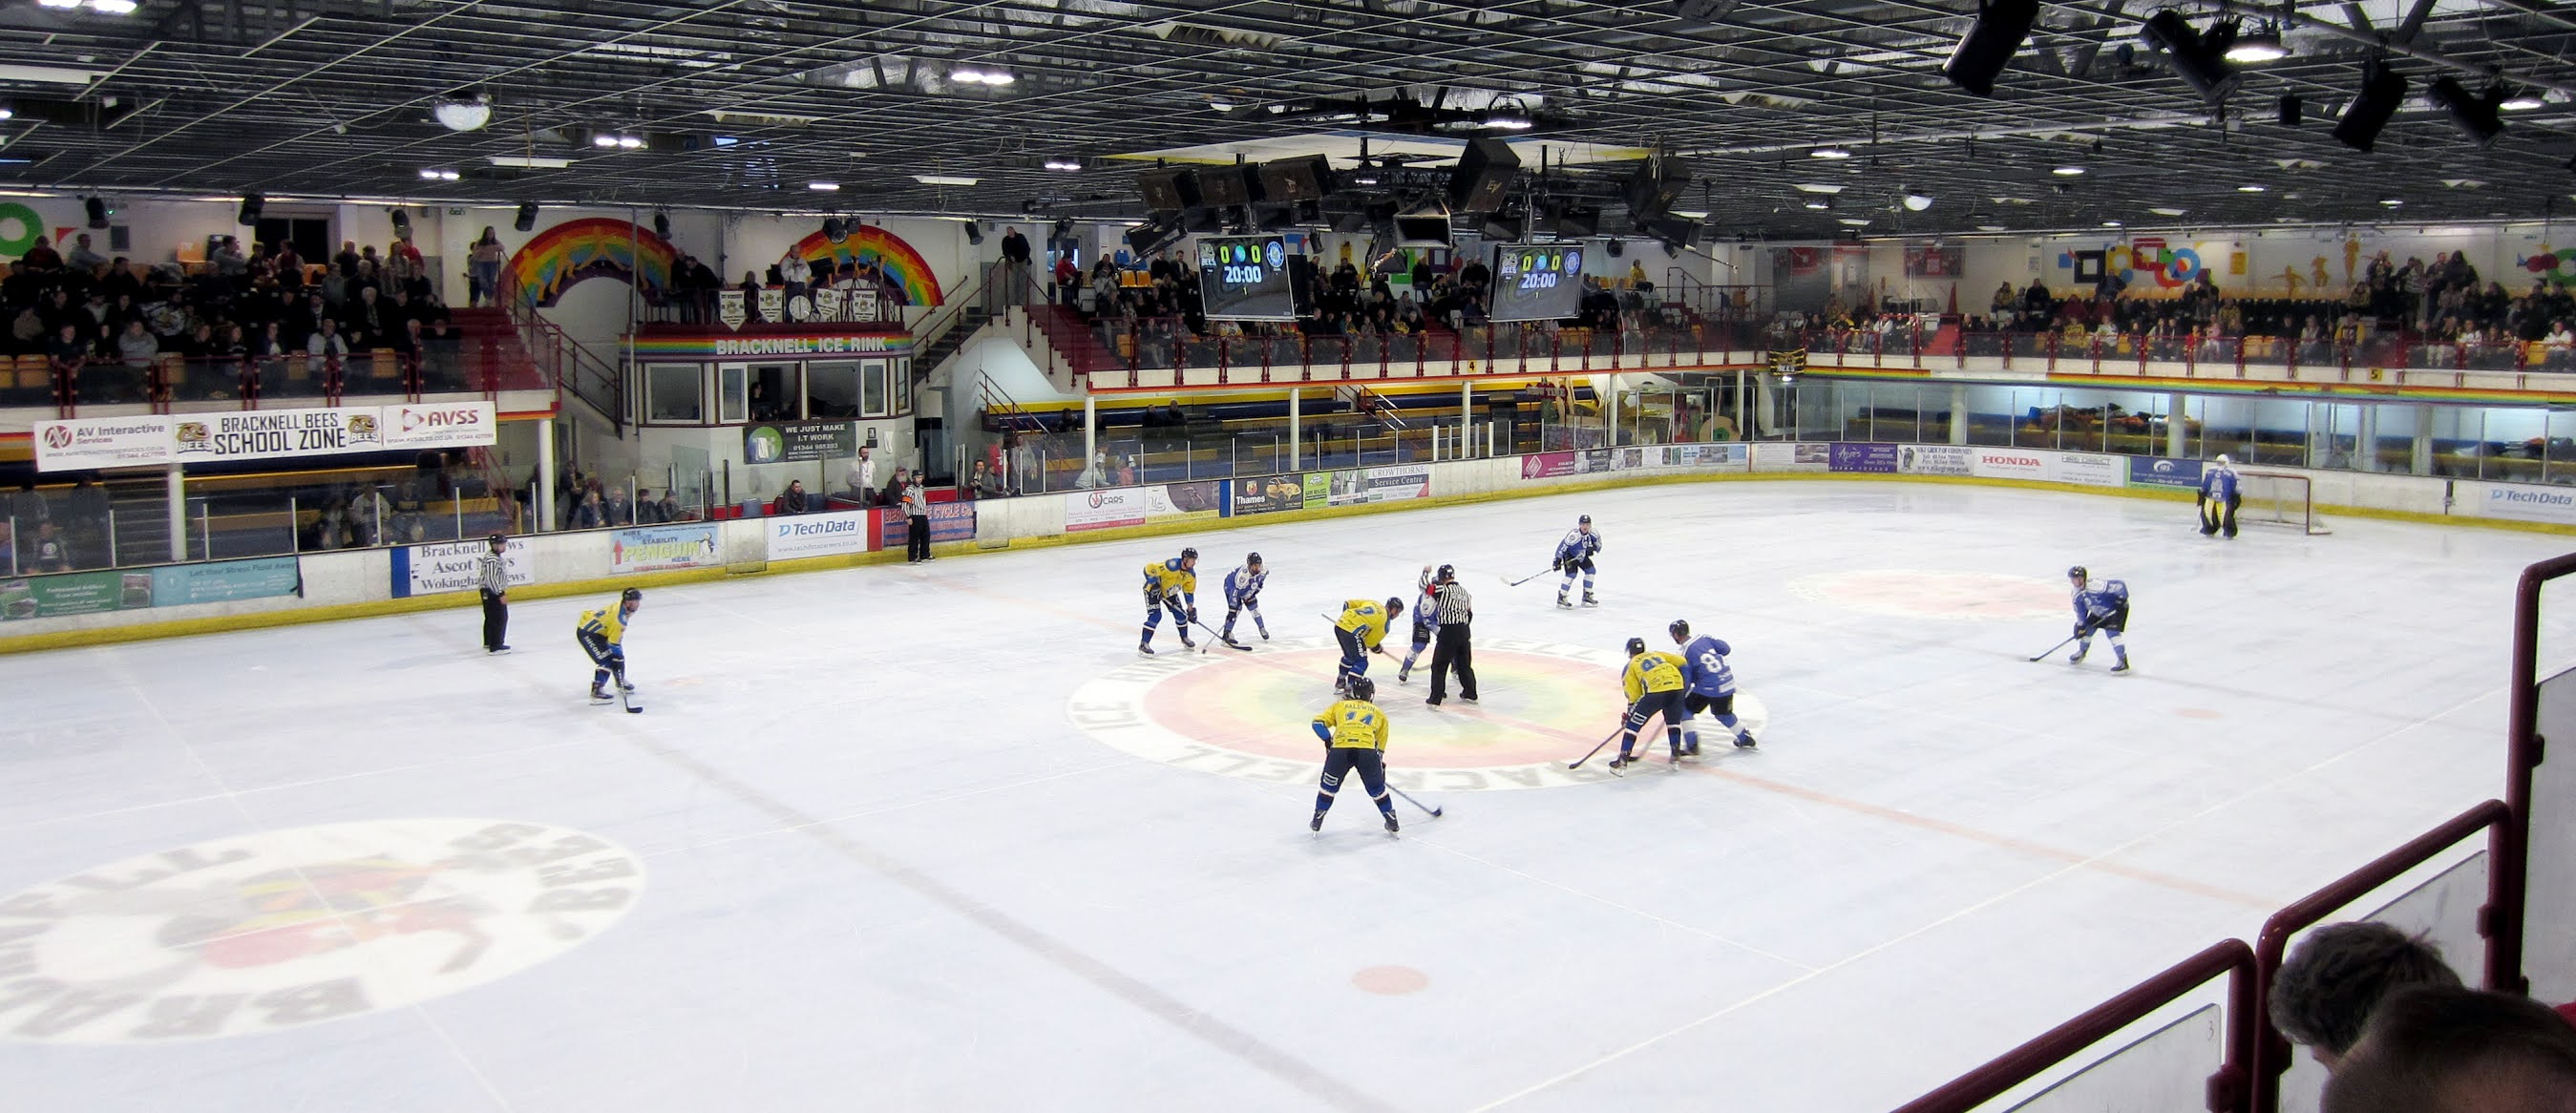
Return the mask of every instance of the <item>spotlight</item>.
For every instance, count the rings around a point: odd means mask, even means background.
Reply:
[[[1936,202],[1932,196],[1914,193],[1908,193],[1902,199],[1902,204],[1905,209],[1917,212],[1928,210]]]
[[[841,187],[837,181],[808,181],[807,187],[809,191],[824,192],[837,192]]]
[[[1498,107],[1488,113],[1482,122],[1484,128],[1496,130],[1521,131],[1530,129],[1534,124],[1526,113],[1517,110]]]
[[[441,125],[453,131],[468,132],[481,129],[490,121],[492,107],[484,94],[477,92],[469,96],[459,96],[441,100],[434,105],[433,115]]]
[[[2223,55],[2226,60],[2237,63],[2256,64],[2274,61],[2287,56],[2288,52],[2276,25],[2267,23],[2259,30],[2248,33],[2240,33],[2225,49]]]
[[[620,136],[617,141],[617,147],[630,150],[644,148],[645,142],[642,138],[633,136]]]
[[[136,0],[88,0],[90,6],[93,10],[107,14],[130,14],[139,8]]]
[[[2108,219],[2101,222],[2101,227],[2112,228],[2120,228],[2126,226],[2124,221],[2113,219]]]
[[[2380,200],[2379,205],[2391,208],[2402,207],[2405,203],[2402,199],[2396,198],[2388,198]]]
[[[2377,59],[2364,62],[2362,84],[2358,94],[2347,107],[2332,133],[2335,139],[2350,148],[2367,153],[2374,150],[2377,137],[2404,101],[2408,86],[2407,80]]]
[[[1015,82],[1016,76],[1003,69],[971,66],[959,66],[948,73],[952,81],[968,84],[982,84],[997,87],[1006,86]]]
[[[243,196],[237,217],[237,223],[242,226],[255,226],[261,217],[264,205],[264,195],[258,191],[247,191]]]
[[[2198,91],[2205,101],[2219,102],[2241,85],[2242,79],[2219,51],[2194,30],[2178,11],[2165,9],[2146,19],[2143,26],[2145,36],[2163,49],[2175,74]],[[2215,35],[2232,38],[2233,32],[2222,27]]]
[[[2238,192],[2245,193],[2259,193],[2266,192],[2267,187],[2257,184],[2238,186]]]
[[[514,229],[521,232],[529,232],[534,230],[540,207],[532,201],[519,205],[514,222]]]
[[[109,218],[111,211],[103,199],[94,196],[83,200],[88,227],[92,229],[104,229],[109,227]]]
[[[398,207],[388,210],[392,230],[397,240],[410,240],[412,233],[412,228],[407,211]]]
[[[2504,94],[2501,88],[2491,88],[2482,94],[2473,94],[2453,77],[2445,76],[2435,80],[2428,89],[2429,100],[2442,109],[2468,140],[2479,147],[2489,147],[2504,128],[2500,115]]]
[[[657,236],[667,242],[672,236],[672,228],[670,219],[666,211],[656,210],[652,217],[653,228]]]
[[[1828,211],[1834,208],[1830,199],[1820,197],[1804,202],[1804,207],[1810,210],[1821,211]]]
[[[592,141],[595,147],[612,149],[618,146],[618,138],[613,135],[602,133],[594,136]]]
[[[5,103],[0,103],[0,121],[4,121],[14,117],[14,111],[10,106]]]
[[[839,217],[828,217],[821,223],[821,230],[827,240],[834,244],[840,244],[846,240],[848,233],[848,225]]]
[[[1992,96],[1994,83],[2027,38],[2039,12],[2040,0],[1984,0],[1972,28],[1957,44],[1940,72],[1954,85],[1979,97]]]

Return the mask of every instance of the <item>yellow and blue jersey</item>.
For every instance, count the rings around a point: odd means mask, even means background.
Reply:
[[[1632,703],[1649,693],[1681,691],[1684,687],[1686,664],[1682,658],[1670,653],[1658,651],[1648,651],[1631,656],[1622,674],[1623,688],[1627,699]]]
[[[1196,576],[1194,571],[1183,567],[1183,558],[1173,558],[1168,560],[1149,562],[1144,566],[1144,576],[1148,590],[1165,597],[1177,597],[1194,603]]]
[[[1318,735],[1332,748],[1366,748],[1384,751],[1388,737],[1388,724],[1383,712],[1371,702],[1352,699],[1338,701],[1312,721]]]
[[[1352,632],[1364,648],[1376,649],[1386,635],[1389,622],[1382,603],[1367,599],[1352,599],[1346,601],[1342,615],[1335,624],[1337,628]]]
[[[626,629],[628,617],[621,602],[606,607],[583,612],[576,627],[579,633],[599,636],[612,646],[622,645],[622,639]]]

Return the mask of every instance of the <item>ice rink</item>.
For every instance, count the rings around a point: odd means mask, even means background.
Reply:
[[[16,1113],[963,1110],[1884,1110],[1965,1070],[2500,791],[2512,576],[2566,538],[2336,518],[2331,537],[2257,528],[2232,543],[2200,538],[2183,503],[1957,486],[1737,481],[1629,489],[651,590],[627,642],[645,714],[588,705],[573,616],[607,597],[521,602],[506,657],[480,654],[472,609],[0,659],[0,1107]],[[1346,791],[1319,836],[1306,830],[1318,750],[1304,722],[1329,702],[1328,612],[1350,597],[1411,596],[1421,565],[1452,561],[1475,594],[1483,705],[1432,708],[1375,661],[1399,784],[1446,817],[1400,807],[1402,837],[1386,837],[1363,793]],[[1681,764],[1564,771],[1617,720],[1619,645],[1679,618],[1729,641],[1762,745]],[[1270,641],[1250,654],[1136,655],[1141,564],[1198,546],[1204,618],[1221,621],[1220,577],[1251,549],[1268,558]],[[2133,587],[2132,674],[2027,657],[2070,632],[2064,569],[2077,562]],[[1513,589],[1584,511],[1605,535],[1598,609],[1558,610],[1551,576]]]

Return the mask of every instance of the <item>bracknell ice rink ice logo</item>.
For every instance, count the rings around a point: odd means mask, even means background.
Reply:
[[[1575,771],[1566,768],[1614,728],[1624,713],[1618,652],[1532,640],[1481,640],[1473,647],[1481,704],[1460,702],[1454,675],[1441,708],[1427,707],[1430,651],[1426,649],[1408,684],[1397,684],[1395,673],[1409,639],[1409,617],[1385,643],[1394,660],[1372,655],[1369,673],[1390,723],[1389,782],[1408,791],[1480,791],[1553,787],[1611,779],[1598,759]],[[1325,755],[1308,724],[1332,702],[1330,686],[1340,651],[1332,641],[1287,638],[1254,644],[1255,651],[1170,652],[1115,669],[1076,690],[1067,707],[1074,725],[1103,743],[1139,757],[1208,773],[1312,786]],[[1700,724],[1704,761],[1728,761],[1727,732],[1711,719]],[[1768,715],[1758,698],[1739,692],[1734,710],[1759,735]],[[1659,760],[1664,737],[1660,723],[1649,725]]]
[[[593,938],[634,905],[644,878],[633,854],[594,835],[537,824],[474,819],[415,819],[308,827],[215,841],[126,860],[0,898],[0,1040],[97,1044],[201,1039],[276,1031],[410,1004],[492,981],[542,962]]]

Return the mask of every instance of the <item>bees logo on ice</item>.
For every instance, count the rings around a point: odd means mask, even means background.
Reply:
[[[1599,761],[1567,770],[1625,711],[1618,678],[1625,656],[1612,650],[1515,639],[1478,642],[1474,656],[1483,702],[1472,706],[1455,697],[1436,710],[1422,704],[1429,684],[1427,654],[1408,685],[1399,685],[1390,668],[1374,667],[1379,706],[1390,718],[1389,782],[1407,791],[1475,791],[1555,787],[1610,779]],[[1328,688],[1340,650],[1321,638],[1254,641],[1255,653],[1170,651],[1114,669],[1076,690],[1067,713],[1078,729],[1112,748],[1165,764],[1245,779],[1312,784],[1323,755],[1308,723],[1334,701]],[[1758,734],[1768,725],[1767,709],[1750,694],[1739,693],[1734,710]],[[1724,730],[1712,721],[1701,724],[1703,752],[1726,751]],[[1389,638],[1389,652],[1402,652],[1400,631]],[[1650,744],[1660,752],[1663,736],[1657,723]]]
[[[306,827],[214,841],[126,860],[0,898],[0,1040],[94,1044],[206,1039],[281,1030],[403,1006],[496,980],[579,946],[625,915],[642,889],[642,869],[633,854],[594,835],[540,824],[468,819],[419,819]]]

